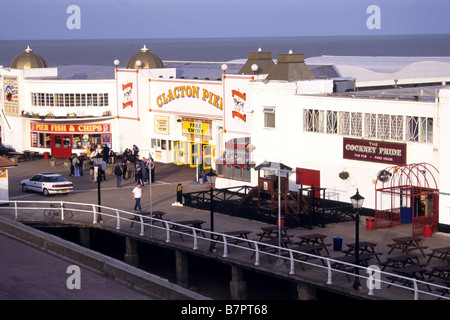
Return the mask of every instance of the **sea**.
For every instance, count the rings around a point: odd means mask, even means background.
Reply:
[[[431,56],[435,57],[444,56],[450,56],[450,34],[440,35],[356,36],[304,37],[217,38],[173,39],[125,39],[75,40],[26,40],[0,41],[0,65],[8,67],[16,55],[24,51],[29,44],[31,49],[42,56],[50,67],[74,65],[113,66],[116,59],[120,61],[119,67],[124,67],[130,57],[140,50],[144,44],[164,61],[202,61],[225,62],[236,60],[246,59],[249,51],[255,51],[259,50],[272,52],[272,56],[275,60],[277,54],[288,53],[290,49],[295,53],[302,53],[306,58],[326,55],[341,56]]]

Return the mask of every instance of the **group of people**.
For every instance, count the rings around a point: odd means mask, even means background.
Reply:
[[[128,171],[134,170],[134,175],[135,181],[143,186],[147,184],[151,183],[155,181],[155,163],[151,155],[149,158],[144,157],[141,159],[139,154],[139,150],[137,146],[133,144],[133,149],[131,150],[127,148],[122,155],[121,161],[117,161],[114,171],[117,181],[117,187],[120,187],[122,179],[125,180],[129,179]],[[130,165],[133,168],[129,168]]]
[[[83,156],[79,156],[76,154],[72,154],[72,156],[68,159],[70,163],[70,171],[69,176],[83,176],[83,168],[84,158]]]
[[[142,187],[155,181],[155,162],[151,155],[149,158],[144,157],[141,159],[139,155],[139,148],[134,144],[132,149],[126,148],[122,155],[122,159],[116,163],[114,171],[117,181],[117,187],[120,188],[122,180],[128,180],[128,173],[130,165],[134,170],[134,175],[136,186],[132,191],[133,198],[135,202],[134,210],[141,212],[141,207],[140,200],[142,196]],[[90,161],[90,182],[101,181],[106,181],[106,164],[115,158],[115,154],[106,144],[100,147],[91,146],[86,155]],[[84,156],[74,154],[70,159],[70,176],[83,176],[83,164],[85,160]]]

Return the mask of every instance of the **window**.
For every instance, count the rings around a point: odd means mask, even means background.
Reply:
[[[350,135],[350,113],[348,112],[339,112],[340,116],[339,131],[341,135]]]
[[[377,115],[375,114],[365,114],[365,136],[369,138],[376,138],[377,131],[376,128]]]
[[[264,108],[263,113],[264,111],[264,127],[267,128],[275,128],[275,108]]]
[[[323,125],[324,111],[320,110],[319,110],[308,109],[304,110],[304,131],[313,132],[323,132]]]
[[[356,136],[362,136],[362,113],[351,113],[351,135]]]
[[[338,132],[338,113],[335,111],[327,111],[327,133],[332,134],[337,134]]]
[[[109,105],[109,100],[108,93],[88,93],[90,94],[82,93],[54,93],[31,93],[31,102],[32,106],[45,106],[68,107],[74,107],[99,106],[101,107]]]
[[[382,115],[378,115],[377,128],[377,138],[382,139],[389,139],[390,137],[390,116],[385,114],[380,114]]]
[[[404,123],[403,116],[391,116],[391,138],[392,140],[396,140],[403,141],[403,133]]]
[[[425,142],[429,143],[433,142],[433,118],[417,117],[406,117],[406,140],[408,141]]]

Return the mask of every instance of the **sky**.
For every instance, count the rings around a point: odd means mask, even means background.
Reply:
[[[1,40],[70,39],[118,39],[167,38],[218,38],[241,37],[282,37],[374,35],[435,34],[450,34],[450,0],[257,0],[68,0],[1,0],[3,12],[0,22]]]

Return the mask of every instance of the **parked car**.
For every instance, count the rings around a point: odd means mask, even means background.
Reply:
[[[0,145],[0,156],[7,155],[11,152],[15,152],[15,150],[12,146],[1,144]]]
[[[67,194],[73,191],[73,183],[67,180],[59,174],[49,173],[43,174],[38,174],[31,178],[20,181],[20,184],[23,192],[33,191],[43,193],[44,196],[47,196],[51,194]]]

